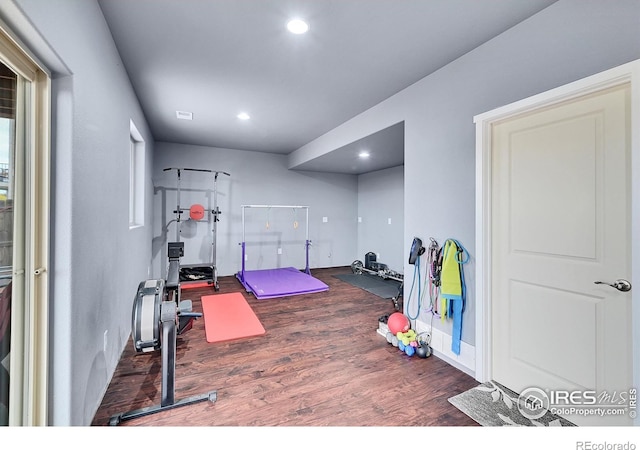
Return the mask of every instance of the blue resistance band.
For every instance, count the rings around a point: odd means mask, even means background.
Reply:
[[[421,300],[421,286],[420,263],[420,257],[419,255],[415,262],[414,267],[414,274],[412,283],[408,299],[407,314],[410,320],[415,320],[419,317],[420,313],[421,305],[420,306]],[[409,312],[409,308],[416,279],[418,279],[418,303],[417,312],[415,316],[411,316]]]
[[[454,242],[457,247],[456,259],[459,265],[461,285],[461,295],[460,299],[450,299],[449,303],[453,320],[452,333],[452,352],[457,355],[459,355],[461,351],[461,345],[462,323],[463,313],[465,309],[466,297],[466,287],[464,277],[464,271],[462,265],[469,261],[469,255],[467,250],[457,241],[453,239],[448,239],[444,242],[450,241]],[[466,254],[466,258],[460,258],[461,254]]]

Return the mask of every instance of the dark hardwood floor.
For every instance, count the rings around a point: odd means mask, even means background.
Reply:
[[[247,292],[235,277],[220,277],[220,293],[242,292],[267,331],[264,335],[230,342],[210,344],[206,341],[203,318],[196,320],[193,329],[178,337],[176,364],[175,401],[217,390],[217,401],[197,403],[121,422],[121,426],[478,426],[475,422],[450,404],[447,399],[478,384],[473,378],[435,357],[424,359],[403,355],[376,332],[379,316],[393,312],[392,303],[335,278],[334,274],[350,272],[350,267],[312,270],[312,275],[330,285],[327,292],[258,301]],[[110,416],[161,403],[161,353],[137,354],[129,341],[92,424],[96,426],[108,425]],[[182,298],[192,300],[195,311],[201,312],[201,296],[217,293],[211,288],[183,289]]]

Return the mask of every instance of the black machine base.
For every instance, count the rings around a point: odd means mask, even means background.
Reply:
[[[215,402],[217,399],[217,391],[212,391],[208,393],[190,397],[183,399],[171,404],[165,405],[156,405],[135,410],[125,413],[115,415],[110,418],[109,425],[114,426],[118,425],[124,421],[134,419],[153,414],[163,411],[172,409],[205,401]]]
[[[156,310],[160,311],[159,321],[156,321],[158,315],[146,316],[139,311],[146,309],[143,305],[145,295],[137,295],[134,304],[134,337],[145,333],[138,324],[141,320],[136,318],[149,317],[145,320],[154,321],[151,325],[154,336],[160,335],[161,337],[153,349],[160,347],[162,364],[161,397],[161,404],[115,415],[110,418],[109,425],[119,425],[122,421],[133,419],[163,411],[207,400],[215,402],[218,394],[214,391],[180,400],[175,401],[175,378],[176,340],[180,316],[177,306],[173,300],[167,301],[161,301],[167,295],[161,291],[154,299],[156,303]],[[136,351],[142,352],[146,350],[153,351],[149,345],[133,344]],[[193,316],[187,316],[189,325],[200,314],[195,312]],[[143,281],[139,290],[146,294],[149,290]],[[163,283],[150,283],[161,287]]]

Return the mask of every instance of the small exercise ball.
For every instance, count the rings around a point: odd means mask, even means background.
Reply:
[[[410,323],[408,318],[402,313],[397,312],[390,315],[387,324],[389,331],[395,335],[399,332],[404,333],[408,331],[410,327]]]
[[[190,209],[190,218],[197,221],[202,220],[204,217],[204,208],[202,205],[198,204],[194,204]]]

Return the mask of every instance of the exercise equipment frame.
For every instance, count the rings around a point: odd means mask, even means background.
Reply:
[[[306,213],[305,224],[305,241],[306,263],[304,272],[310,276],[309,253],[309,248],[311,244],[311,240],[309,238],[309,206],[293,205],[241,205],[242,217],[242,240],[241,244],[242,250],[242,254],[241,271],[238,275],[239,280],[246,286],[245,279],[245,257],[246,253],[245,230],[245,210],[249,208],[261,208],[265,209],[273,208],[296,209],[304,209]]]
[[[222,214],[219,208],[217,200],[217,185],[219,174],[230,176],[228,172],[205,169],[168,167],[162,170],[167,171],[175,170],[177,174],[177,207],[173,212],[176,216],[176,241],[180,243],[180,229],[181,215],[188,210],[180,207],[181,183],[181,173],[184,171],[201,172],[213,174],[213,210],[208,210],[212,224],[211,232],[212,240],[211,257],[210,264],[206,265],[198,264],[183,265],[179,268],[190,269],[201,267],[210,268],[212,274],[211,277],[203,280],[197,280],[198,282],[205,281],[213,285],[215,290],[219,292],[219,287],[217,269],[217,222],[219,222],[219,215]]]
[[[372,263],[366,260],[365,264],[359,260],[352,261],[351,268],[352,272],[359,275],[365,273],[377,276],[384,279],[389,279],[400,282],[396,296],[391,298],[395,311],[402,312],[404,306],[402,300],[404,285],[404,275],[393,270],[389,269],[387,265],[382,263],[378,263],[374,258]]]

